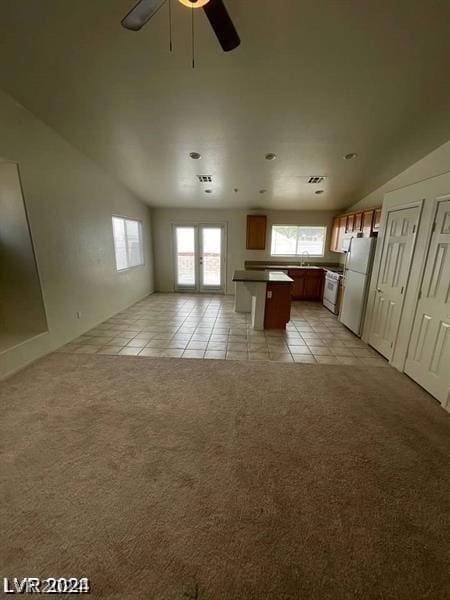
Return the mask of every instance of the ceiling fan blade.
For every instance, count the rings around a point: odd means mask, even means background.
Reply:
[[[140,0],[121,21],[123,27],[135,31],[140,30],[148,21],[161,7],[167,0]]]
[[[210,0],[203,8],[210,23],[224,51],[227,52],[232,50],[240,45],[240,39],[226,8],[222,0]]]

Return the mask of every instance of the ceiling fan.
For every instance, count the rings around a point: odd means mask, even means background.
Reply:
[[[222,48],[226,52],[231,51],[240,44],[240,39],[224,4],[223,0],[178,0],[184,5],[191,8],[203,8],[206,15],[215,33]],[[142,28],[162,6],[168,0],[140,0],[122,20],[122,24],[125,28],[136,31]]]

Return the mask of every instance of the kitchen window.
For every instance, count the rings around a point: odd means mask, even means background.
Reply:
[[[311,257],[323,257],[324,255],[327,228],[323,226],[306,226],[284,225],[273,225],[271,232],[271,256],[281,256],[286,257],[307,255]]]
[[[123,270],[142,265],[144,264],[143,245],[142,222],[137,220],[114,216],[112,220],[116,265],[117,272]]]

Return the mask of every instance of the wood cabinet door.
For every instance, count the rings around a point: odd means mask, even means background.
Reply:
[[[353,225],[353,232],[357,233],[361,231],[362,227],[362,213],[360,212],[354,214]]]
[[[339,217],[335,217],[333,221],[332,228],[330,243],[330,251],[336,252],[338,251],[338,247],[339,225]]]
[[[354,214],[349,214],[351,215],[347,215],[346,230],[345,232],[347,233],[351,233],[353,232],[354,220]]]
[[[368,211],[364,211],[362,217],[362,225],[363,237],[370,237],[372,233],[372,226],[374,214],[374,210],[370,210]]]
[[[380,227],[381,215],[382,208],[381,210],[381,208],[377,208],[374,213],[372,230],[375,232],[378,232]]]
[[[293,299],[298,300],[303,299],[304,293],[304,283],[305,279],[303,270],[292,270],[288,272],[288,276],[294,280],[291,289],[291,295]]]
[[[290,319],[291,301],[291,286],[287,284],[279,284],[270,282],[266,285],[266,298],[264,322],[264,329],[285,329],[287,323]]]
[[[266,245],[266,235],[267,217],[264,215],[247,215],[247,227],[246,248],[256,250],[264,250]]]
[[[346,215],[339,218],[339,231],[338,236],[337,251],[339,252],[343,252],[342,245],[346,230],[347,224],[347,217]]]
[[[309,270],[305,272],[304,286],[303,293],[303,298],[306,300],[320,300],[322,297],[324,274],[321,269],[315,269],[313,270]]]

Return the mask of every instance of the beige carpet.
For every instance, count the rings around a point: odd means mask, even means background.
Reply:
[[[89,576],[93,598],[151,600],[189,599],[206,600],[372,600],[449,599],[450,415],[411,381],[392,369],[351,367],[52,354],[1,384],[1,443],[0,576]]]

